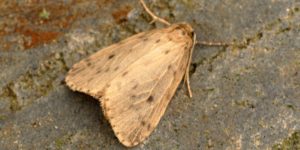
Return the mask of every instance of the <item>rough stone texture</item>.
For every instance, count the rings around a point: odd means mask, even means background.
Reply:
[[[153,0],[147,2],[151,9],[171,22],[188,22],[194,27],[199,41],[221,41],[235,44],[228,47],[210,47],[197,45],[194,51],[191,73],[191,84],[194,95],[191,99],[186,96],[186,89],[181,85],[156,130],[145,142],[133,149],[300,149],[300,8],[299,0],[181,0],[161,1]],[[23,0],[13,2],[9,0],[0,1],[0,71],[0,145],[0,149],[121,149],[125,148],[118,142],[103,115],[97,101],[86,95],[70,91],[63,81],[64,77],[68,69],[79,60],[106,46],[139,32],[162,26],[158,23],[149,26],[150,18],[136,1],[129,0],[119,1],[112,0],[82,1],[77,2],[69,0],[39,3]]]

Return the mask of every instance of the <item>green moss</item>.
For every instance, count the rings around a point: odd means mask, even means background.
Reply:
[[[298,132],[293,133],[291,136],[284,140],[283,141],[282,143],[274,145],[272,148],[274,150],[299,150],[300,148],[300,131],[296,131]]]
[[[49,19],[50,15],[50,11],[49,13],[45,8],[39,13],[39,17],[42,19],[46,19],[45,20]]]
[[[295,107],[291,104],[288,104],[286,105],[288,109],[289,108],[293,110],[295,110]]]
[[[7,97],[10,101],[10,110],[14,112],[21,109],[21,107],[18,102],[17,100],[17,96],[13,89],[12,88],[12,84],[8,84],[4,89],[4,92],[0,94],[1,97]]]
[[[72,135],[73,134],[67,134],[65,135],[60,138],[56,140],[55,141],[55,145],[56,149],[63,149],[63,146],[67,144],[68,143],[70,143]]]
[[[6,116],[0,114],[0,121],[1,121],[6,119]]]
[[[64,144],[64,143],[63,139],[57,139],[55,142],[56,149],[62,149],[62,147]]]

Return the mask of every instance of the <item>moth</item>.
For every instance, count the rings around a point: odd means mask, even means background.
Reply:
[[[119,141],[124,145],[128,147],[132,147],[137,145],[146,139],[157,126],[178,86],[183,79],[188,87],[189,95],[192,96],[189,84],[189,68],[196,37],[192,27],[186,23],[179,23],[170,25],[168,22],[156,16],[148,9],[143,0],[139,0],[147,12],[152,16],[154,20],[161,22],[169,26],[162,29],[156,29],[136,34],[118,43],[108,46],[75,64],[68,73],[65,80],[67,85],[73,90],[85,93],[92,96],[100,101],[102,109],[114,132]]]

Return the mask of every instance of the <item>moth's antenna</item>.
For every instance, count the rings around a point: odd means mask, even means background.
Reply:
[[[230,43],[220,42],[212,42],[200,41],[196,41],[196,44],[210,46],[241,46],[245,44],[242,43],[238,44],[234,43]]]
[[[149,23],[151,24],[155,22],[156,21],[160,22],[168,26],[171,25],[168,21],[164,20],[164,19],[157,16],[148,8],[144,1],[145,0],[140,0],[140,2],[147,13],[152,17],[152,21]]]
[[[227,46],[232,45],[228,43],[216,42],[212,42],[200,41],[196,41],[196,44],[204,45],[211,46]]]

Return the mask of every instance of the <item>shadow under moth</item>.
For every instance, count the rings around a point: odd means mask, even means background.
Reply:
[[[137,145],[146,139],[157,126],[178,86],[183,78],[191,98],[192,95],[189,84],[189,68],[191,61],[192,52],[195,44],[196,35],[195,35],[192,27],[186,23],[171,24],[155,15],[148,9],[143,0],[140,1],[143,7],[152,17],[154,21],[160,21],[168,26],[162,29],[156,29],[136,34],[118,43],[106,47],[75,64],[68,73],[65,80],[67,84],[72,90],[82,92],[92,96],[100,101],[102,109],[106,118],[109,122],[116,136],[121,143],[129,148]]]

